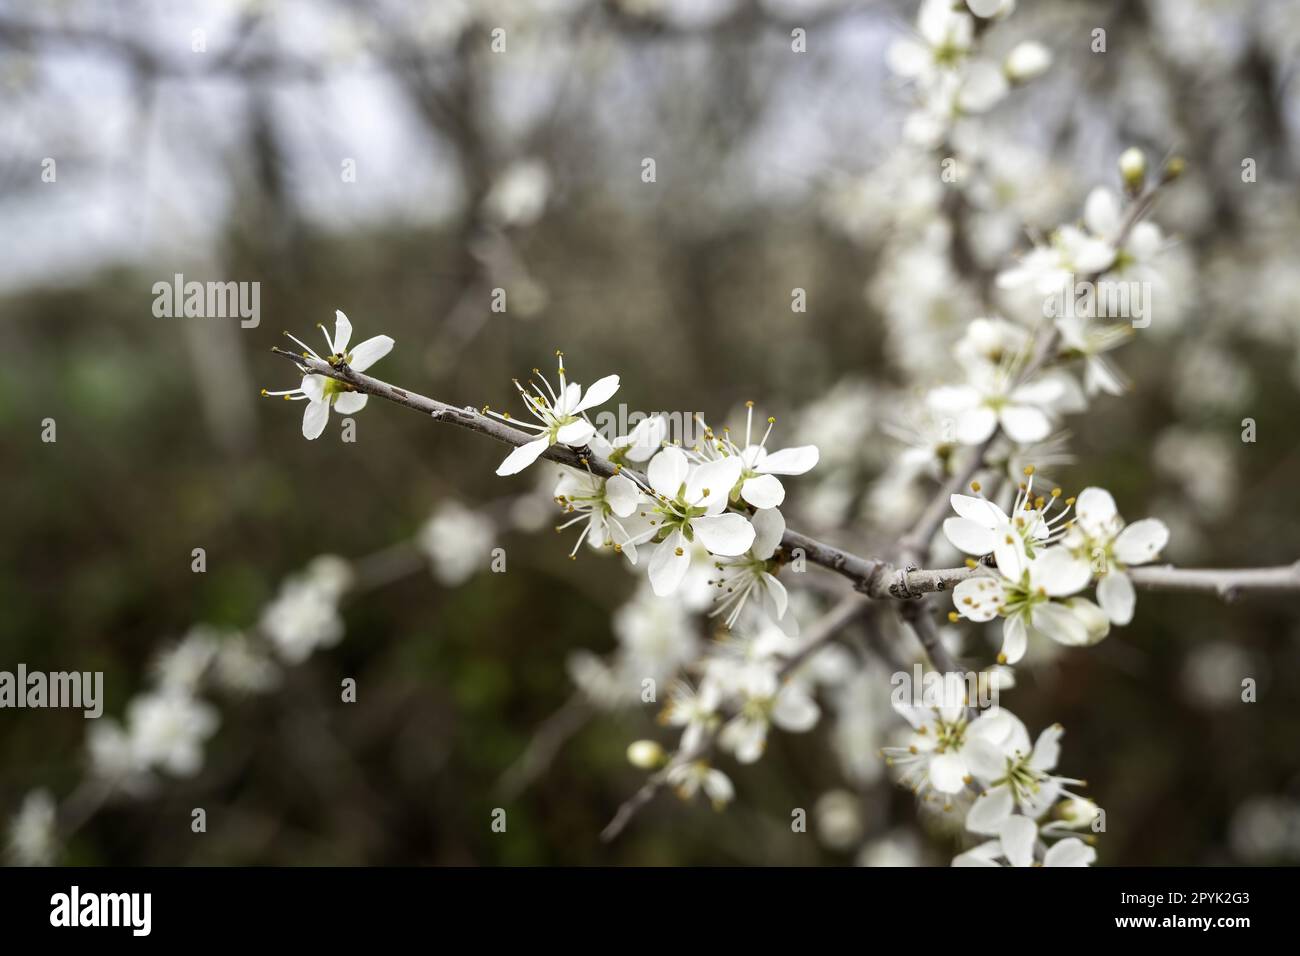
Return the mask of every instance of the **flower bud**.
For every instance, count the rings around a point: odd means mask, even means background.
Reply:
[[[1056,814],[1062,823],[1073,829],[1081,829],[1090,826],[1099,811],[1098,805],[1092,800],[1081,797],[1072,797],[1059,804],[1056,809]]]
[[[1013,83],[1025,83],[1042,75],[1048,70],[1052,62],[1052,52],[1041,43],[1027,41],[1019,44],[1012,49],[1004,61],[1003,68],[1008,79]]]
[[[1126,190],[1132,195],[1140,193],[1145,183],[1147,167],[1146,158],[1143,152],[1135,147],[1131,147],[1123,152],[1119,159],[1119,169]]]
[[[1179,177],[1185,169],[1186,164],[1184,159],[1180,156],[1174,156],[1169,159],[1165,165],[1162,177],[1162,182],[1167,183],[1171,182]]]
[[[630,763],[639,768],[648,770],[656,768],[664,762],[665,753],[661,745],[652,740],[639,740],[630,744],[627,749],[627,756]]]

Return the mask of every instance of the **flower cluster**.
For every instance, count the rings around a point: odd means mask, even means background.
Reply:
[[[942,530],[954,547],[977,558],[993,558],[995,568],[970,560],[976,574],[955,586],[953,620],[962,617],[978,623],[1003,618],[1002,663],[1015,664],[1025,655],[1031,637],[1041,636],[1066,646],[1093,645],[1108,635],[1111,624],[1128,624],[1133,614],[1134,592],[1124,568],[1153,560],[1169,538],[1166,527],[1157,519],[1145,519],[1125,529],[1109,493],[1099,488],[1087,488],[1076,498],[1061,499],[1061,488],[1053,488],[1048,496],[1034,494],[1034,469],[1030,466],[1008,513],[986,497],[951,496],[957,516],[946,519]],[[1100,605],[1078,595],[1096,579]]]

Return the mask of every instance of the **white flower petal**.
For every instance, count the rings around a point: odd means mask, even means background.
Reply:
[[[988,789],[976,799],[969,810],[965,823],[967,829],[975,833],[987,835],[997,835],[1003,823],[1011,816],[1014,806],[1014,799],[1009,787],[1004,784]]]
[[[1044,862],[1044,867],[1083,867],[1088,866],[1096,860],[1096,850],[1086,845],[1082,840],[1072,837],[1060,841],[1048,849],[1045,855]]]
[[[730,513],[713,516],[705,516],[693,519],[691,527],[699,541],[713,554],[723,556],[738,556],[749,550],[754,541],[755,531],[749,521],[740,514]]]
[[[956,423],[956,438],[960,443],[968,445],[978,445],[985,441],[996,429],[998,421],[998,414],[984,405],[962,412]]]
[[[1114,499],[1108,491],[1099,487],[1089,487],[1082,490],[1076,498],[1075,509],[1076,520],[1090,536],[1109,538],[1115,524],[1118,520],[1118,513]]]
[[[1089,641],[1088,631],[1081,619],[1063,605],[1052,602],[1035,605],[1031,612],[1031,623],[1035,630],[1054,641],[1066,646],[1086,646]]]
[[[523,470],[536,461],[549,446],[549,437],[542,437],[514,449],[498,467],[495,473],[499,476],[506,476],[515,474]]]
[[[1010,664],[1015,664],[1023,657],[1027,648],[1027,628],[1023,615],[1017,614],[1005,620],[1003,630],[1003,642],[1000,653],[1001,663]]]
[[[975,556],[981,556],[993,552],[994,532],[989,528],[963,517],[950,517],[943,522],[943,532],[951,544],[964,553]]]
[[[1000,580],[987,575],[981,575],[958,582],[953,592],[954,607],[965,617],[976,622],[990,621],[997,616],[999,606],[1004,597],[1004,589]]]
[[[773,509],[777,507],[785,500],[785,490],[779,479],[772,475],[765,474],[752,478],[746,479],[741,485],[741,497],[748,503],[759,509]]]
[[[815,726],[820,716],[820,710],[814,699],[796,684],[788,684],[777,694],[771,714],[772,724],[786,731],[798,733],[810,730]]]
[[[1019,585],[1029,564],[1024,542],[1019,533],[1014,530],[1010,524],[1004,524],[993,530],[993,552],[999,571],[1003,577]]]
[[[1098,605],[1083,597],[1074,597],[1065,601],[1064,605],[1079,618],[1087,632],[1087,644],[1092,645],[1098,643],[1108,635],[1111,622],[1107,615]],[[1110,572],[1115,574],[1120,572]]]
[[[605,484],[605,500],[614,514],[620,517],[628,517],[635,511],[640,499],[640,493],[636,483],[624,475],[618,474],[610,477]]]
[[[657,546],[649,562],[648,575],[654,593],[660,597],[669,596],[677,590],[690,565],[690,555],[689,544],[681,533],[675,531]]]
[[[336,325],[333,340],[333,346],[335,351],[340,354],[345,354],[352,335],[352,325],[344,313],[340,310],[336,310]]]
[[[1038,830],[1034,822],[1023,816],[1009,816],[1002,824],[998,832],[1006,858],[1014,867],[1027,867],[1032,865],[1034,844],[1037,838]]]
[[[1043,411],[1031,405],[1007,405],[1002,408],[998,418],[1007,436],[1016,443],[1025,444],[1040,441],[1051,433],[1051,421]]]
[[[1155,559],[1168,542],[1169,534],[1167,526],[1159,519],[1147,518],[1135,522],[1124,529],[1115,540],[1113,548],[1115,556],[1126,565],[1135,565],[1147,563]]]
[[[685,499],[688,503],[714,511],[719,511],[725,507],[731,491],[739,479],[744,466],[739,457],[730,456],[700,465],[691,472],[686,481]]]
[[[1049,771],[1055,768],[1059,759],[1060,747],[1060,740],[1065,730],[1060,724],[1053,724],[1042,731],[1035,742],[1029,764],[1032,769],[1043,771]]]
[[[313,402],[320,402],[324,397],[324,392],[326,380],[324,376],[317,374],[304,375],[299,387],[304,394]]]
[[[366,340],[358,345],[349,354],[348,364],[354,371],[363,372],[385,356],[391,351],[394,345],[394,340],[388,335],[379,335]]]
[[[950,866],[957,867],[986,867],[1002,868],[996,860],[1002,853],[1002,848],[999,840],[992,840],[981,844],[953,858]]]
[[[1135,606],[1135,592],[1131,581],[1123,571],[1113,570],[1100,579],[1097,589],[1097,598],[1109,621],[1120,626],[1128,625],[1133,617]]]
[[[946,793],[956,793],[964,788],[968,769],[964,760],[957,754],[950,751],[934,757],[930,762],[928,768],[929,780],[936,790]]]
[[[755,469],[765,474],[792,476],[802,475],[816,466],[819,460],[819,449],[814,444],[783,449],[765,455]]]
[[[952,494],[949,499],[955,512],[961,517],[969,520],[985,528],[991,529],[999,524],[1008,522],[1008,516],[1000,507],[987,499],[958,494]]]
[[[1091,567],[1085,559],[1077,556],[1064,547],[1052,547],[1040,552],[1030,564],[1030,579],[1032,587],[1044,589],[1049,596],[1062,597],[1073,595],[1086,587],[1091,579]]]
[[[752,548],[756,557],[766,560],[770,558],[780,544],[785,532],[786,524],[780,510],[775,508],[757,510],[751,520],[755,533],[755,538]]]
[[[603,404],[616,393],[620,385],[620,377],[615,374],[600,378],[588,388],[578,404],[570,410],[571,415]]]
[[[556,442],[576,448],[585,446],[595,432],[595,428],[590,422],[584,419],[577,419],[559,428],[556,434]]]
[[[334,410],[340,414],[345,415],[354,414],[364,408],[368,400],[368,395],[360,392],[346,392],[337,396],[334,402]]]
[[[674,445],[662,449],[651,459],[647,471],[647,478],[653,490],[662,496],[672,499],[676,497],[689,472],[689,463],[684,453]]]
[[[1117,236],[1121,223],[1121,212],[1119,200],[1115,193],[1103,186],[1092,189],[1085,202],[1084,211],[1084,223],[1090,232],[1101,238],[1113,238]]]
[[[327,401],[310,401],[304,411],[302,426],[302,433],[305,438],[313,440],[319,437],[325,428],[328,421],[330,406]]]

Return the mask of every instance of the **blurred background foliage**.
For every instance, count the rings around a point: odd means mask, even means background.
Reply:
[[[441,500],[492,508],[533,480],[493,478],[502,448],[376,401],[356,416],[357,442],[301,439],[298,409],[258,397],[259,387],[291,388],[292,368],[268,350],[345,310],[361,337],[387,332],[398,342],[376,376],[461,405],[513,406],[511,381],[562,347],[578,381],[617,371],[628,408],[699,410],[719,420],[749,397],[779,417],[786,445],[801,441],[792,417],[844,380],[870,383],[865,479],[897,449],[881,432],[907,379],[891,356],[879,284],[895,224],[866,203],[860,227],[845,230],[846,182],[890,191],[882,166],[898,142],[907,99],[883,69],[885,47],[915,16],[910,2],[234,3],[213,2],[0,4],[0,75],[5,86],[0,205],[5,211],[0,420],[4,531],[0,538],[0,667],[103,670],[110,715],[141,687],[155,652],[197,622],[249,627],[284,578],[322,552],[357,558],[413,537]],[[611,650],[610,617],[635,587],[623,569],[555,537],[502,530],[510,568],[448,589],[422,569],[345,606],[347,638],[295,669],[271,695],[220,700],[222,723],[199,776],[105,808],[71,838],[65,859],[79,864],[317,864],[852,863],[854,852],[790,830],[790,812],[847,783],[821,738],[776,734],[759,765],[735,768],[739,800],[723,815],[662,797],[611,847],[597,833],[642,777],[623,757],[628,740],[657,734],[651,712],[604,716],[585,725],[509,809],[506,835],[488,828],[499,777],[573,691],[563,663],[573,649]],[[1115,184],[1114,157],[1128,144],[1186,155],[1190,173],[1154,215],[1190,258],[1179,327],[1119,352],[1134,392],[1070,421],[1077,463],[1056,472],[1068,487],[1105,483],[1131,519],[1158,512],[1187,546],[1177,560],[1228,566],[1287,562],[1300,556],[1297,367],[1296,51],[1300,30],[1293,4],[1040,2],[995,27],[990,42],[1038,35],[1057,55],[1053,74],[988,119],[1042,156],[1044,171],[1012,183],[1020,192],[1055,191],[1035,230],[1073,218],[1091,185]],[[1065,772],[1084,776],[1108,815],[1103,864],[1287,862],[1300,856],[1300,632],[1295,604],[1267,600],[1226,607],[1202,596],[1140,595],[1137,619],[1091,651],[1063,654],[1003,698],[1031,728],[1066,725]],[[85,720],[65,710],[0,713],[0,814],[38,785],[65,795],[83,775]],[[174,275],[261,282],[261,320],[154,318],[151,286]],[[910,796],[882,781],[856,790],[867,834],[919,829]],[[522,162],[545,169],[544,210],[492,214],[492,186]],[[801,515],[795,480],[789,519],[866,551],[884,541],[876,522]],[[952,844],[922,835],[914,858],[945,864]],[[1234,703],[1241,672],[1259,680],[1259,703]],[[489,30],[502,22],[513,46],[499,58],[488,52]],[[790,55],[791,26],[808,26],[809,53]],[[1093,25],[1110,30],[1105,58],[1087,50]],[[953,341],[980,305],[968,299],[954,317]],[[1240,183],[1240,157],[1258,160],[1259,183]],[[342,678],[358,679],[358,703],[338,702]],[[208,810],[209,833],[190,834],[194,806]],[[58,182],[39,181],[43,156],[58,158]],[[657,158],[658,183],[640,181],[642,157]],[[496,286],[511,297],[504,315],[488,309]],[[1257,421],[1257,443],[1239,441],[1243,417]],[[57,421],[57,444],[40,442],[42,419]],[[207,573],[190,571],[194,547],[207,549]],[[357,182],[340,180],[344,158],[357,157]],[[807,290],[808,312],[790,310],[794,287]],[[193,28],[206,30],[206,53],[191,50]]]

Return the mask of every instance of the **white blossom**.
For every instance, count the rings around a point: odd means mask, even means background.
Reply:
[[[539,432],[541,436],[513,450],[497,468],[497,475],[504,476],[516,474],[535,462],[550,446],[560,444],[575,448],[584,448],[597,432],[586,413],[609,400],[618,390],[620,382],[619,375],[609,375],[599,379],[585,390],[577,383],[567,381],[562,352],[557,351],[559,389],[555,390],[539,369],[532,370],[543,385],[530,380],[531,393],[517,379],[514,384],[535,422],[514,420],[508,413],[498,413],[485,408],[486,413],[518,427]]]
[[[345,383],[321,374],[311,373],[304,376],[298,389],[274,392],[263,390],[264,396],[281,396],[287,400],[307,401],[301,430],[305,438],[313,441],[322,434],[327,424],[331,407],[343,415],[351,415],[361,410],[367,404],[368,396],[358,392]],[[304,349],[306,355],[335,367],[345,365],[355,372],[363,372],[389,353],[394,345],[393,339],[386,335],[373,336],[349,350],[352,331],[351,323],[342,311],[336,311],[335,334],[331,337],[323,324],[318,325],[328,344],[328,358],[323,358],[310,347],[286,332],[287,336]]]
[[[490,518],[451,499],[441,501],[418,535],[418,544],[430,561],[433,574],[439,582],[448,587],[458,587],[479,571],[487,568],[489,555],[496,539],[496,527]]]
[[[1075,506],[1076,520],[1063,543],[1076,553],[1081,562],[1091,565],[1098,578],[1097,593],[1098,601],[1112,623],[1123,626],[1130,622],[1134,613],[1135,593],[1132,583],[1125,571],[1127,567],[1148,563],[1156,559],[1169,540],[1168,527],[1158,519],[1144,519],[1127,526],[1119,515],[1113,497],[1104,488],[1090,487],[1081,491]]]

